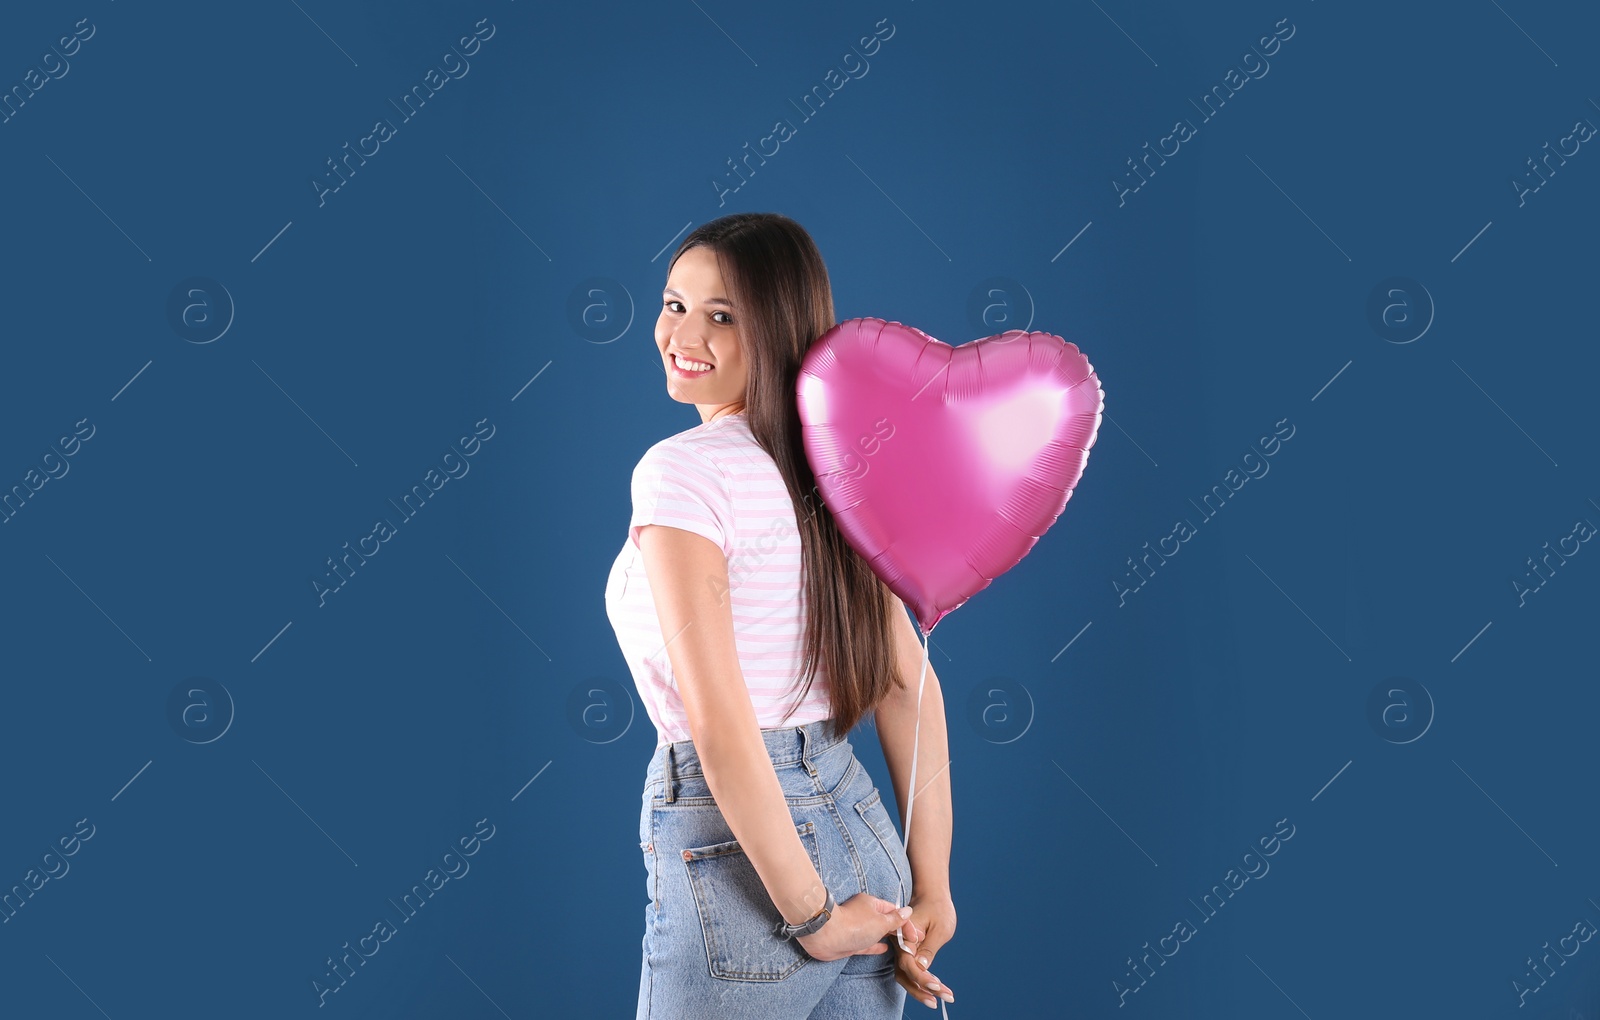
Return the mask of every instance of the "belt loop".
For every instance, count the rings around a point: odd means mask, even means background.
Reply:
[[[667,743],[664,765],[665,789],[665,803],[672,803],[675,799],[675,786],[674,749],[672,743]]]
[[[818,772],[810,758],[811,746],[812,742],[805,726],[797,726],[796,730],[799,736],[801,747],[801,762],[811,777],[816,779]]]

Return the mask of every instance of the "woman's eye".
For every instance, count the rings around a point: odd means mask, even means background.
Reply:
[[[713,312],[713,321],[720,325],[731,326],[733,322],[729,313],[722,311]],[[664,299],[664,308],[676,314],[682,314],[682,307],[681,302],[675,299]]]

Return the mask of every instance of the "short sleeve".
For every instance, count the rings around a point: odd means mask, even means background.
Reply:
[[[647,523],[671,526],[705,537],[727,553],[732,529],[731,497],[727,479],[715,463],[702,453],[679,443],[659,442],[648,450],[635,467],[631,480],[632,512],[629,527],[629,538],[637,549],[639,528]]]

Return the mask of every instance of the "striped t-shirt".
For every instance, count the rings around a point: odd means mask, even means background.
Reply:
[[[808,696],[785,718],[798,692],[806,622],[802,570],[802,547],[792,500],[775,462],[755,440],[743,412],[722,416],[657,442],[646,451],[634,469],[631,482],[632,508],[628,537],[609,574],[605,591],[606,610],[647,712],[657,731],[657,746],[691,737],[637,540],[641,525],[666,525],[706,537],[722,549],[728,564],[728,590],[724,595],[731,608],[738,659],[760,728],[794,726],[829,718],[831,705],[826,668],[819,662]]]

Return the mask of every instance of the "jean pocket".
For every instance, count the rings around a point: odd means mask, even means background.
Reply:
[[[903,843],[895,828],[881,799],[880,793],[875,787],[870,794],[855,805],[855,809],[875,835],[892,864],[900,885],[901,905],[907,903],[912,892],[910,867]]]
[[[682,855],[702,927],[710,974],[717,978],[748,981],[779,981],[793,974],[811,959],[797,941],[782,939],[774,931],[783,920],[754,867],[737,840],[683,850]],[[807,821],[796,826],[802,843],[819,873],[821,866],[814,823]]]

